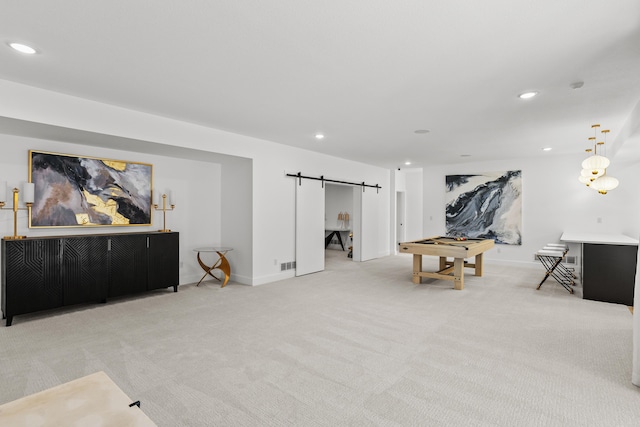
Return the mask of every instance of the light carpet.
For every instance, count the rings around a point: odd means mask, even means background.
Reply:
[[[451,281],[425,280],[418,286],[411,282],[412,258],[406,255],[391,256],[362,263],[350,262],[343,251],[328,251],[326,271],[256,287],[231,283],[222,290],[216,282],[181,286],[178,293],[167,290],[85,306],[15,317],[13,326],[0,328],[0,404],[102,370],[134,400],[142,400],[141,409],[160,426],[637,426],[640,422],[640,389],[631,384],[632,342],[632,316],[626,306],[584,300],[567,292],[552,279],[536,290],[544,271],[540,265],[517,266],[486,263],[484,278],[466,274],[464,291],[453,291]],[[435,261],[425,256],[424,267],[436,269]]]

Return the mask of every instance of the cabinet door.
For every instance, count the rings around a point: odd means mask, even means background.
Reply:
[[[147,235],[143,234],[137,235],[116,235],[110,237],[110,276],[108,297],[112,297],[142,292],[147,290]]]
[[[63,300],[63,292],[60,280],[59,263],[59,253],[60,239],[45,239],[29,240],[11,240],[3,241],[3,275],[4,273],[2,302],[4,314],[9,318],[15,315],[33,312],[62,306]]]
[[[176,291],[179,280],[179,233],[161,233],[149,235],[149,275],[148,290],[157,289],[173,286]]]
[[[109,280],[109,268],[107,252],[108,248],[108,238],[101,236],[88,236],[82,237],[64,238],[62,246],[62,280],[64,293],[63,298],[65,305],[81,303],[102,301],[106,299]]]
[[[636,266],[638,246],[632,245],[585,244],[583,246],[583,299],[615,303],[633,306]]]

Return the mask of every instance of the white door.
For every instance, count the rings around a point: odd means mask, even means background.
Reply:
[[[325,191],[322,181],[307,179],[295,179],[296,193],[296,276],[312,273],[324,270],[324,252],[325,248],[324,241]]]
[[[377,258],[379,253],[378,244],[378,232],[379,228],[378,219],[378,213],[380,196],[375,188],[365,187],[354,187],[355,212],[353,229],[354,235],[354,250],[353,257],[354,261],[364,261]]]

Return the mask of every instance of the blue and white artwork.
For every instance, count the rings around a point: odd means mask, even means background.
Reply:
[[[448,236],[475,238],[483,238],[494,239],[496,243],[515,245],[521,245],[522,241],[521,231],[522,217],[522,175],[521,170],[471,175],[446,175],[446,231]]]

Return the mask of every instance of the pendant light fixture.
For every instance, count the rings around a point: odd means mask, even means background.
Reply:
[[[578,178],[579,182],[586,185],[586,186],[590,186],[591,183],[604,174],[604,169],[599,169],[597,170],[597,174],[593,174],[591,170],[586,169],[582,169],[579,177]],[[586,151],[590,151],[592,150],[588,150]]]
[[[597,174],[597,169],[605,169],[610,165],[610,160],[604,156],[598,154],[597,148],[600,143],[596,143],[596,136],[597,130],[600,126],[599,124],[595,124],[591,126],[594,130],[594,137],[590,137],[589,140],[594,142],[594,148],[593,155],[586,159],[582,163],[582,168],[585,169],[591,170],[594,175]]]
[[[607,194],[608,191],[615,189],[619,185],[619,181],[616,178],[608,176],[606,174],[593,181],[590,186],[594,189],[598,191],[598,193],[603,194]]]
[[[584,150],[588,153],[594,153],[582,162],[582,168],[581,173],[578,179],[581,183],[603,195],[609,191],[614,189],[619,186],[619,181],[615,178],[607,175],[606,168],[610,165],[610,161],[606,156],[605,147],[606,137],[610,130],[602,130],[601,132],[604,136],[604,141],[597,142],[597,131],[600,126],[598,123],[591,126],[594,131],[594,136],[588,138],[593,145],[593,149]]]

